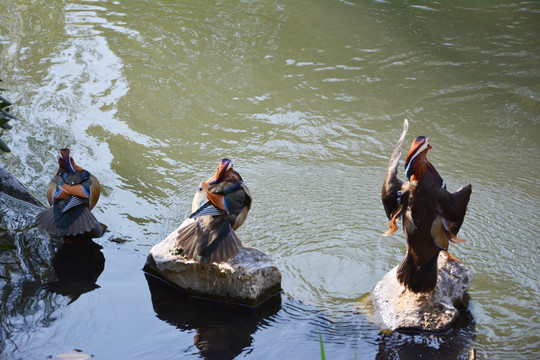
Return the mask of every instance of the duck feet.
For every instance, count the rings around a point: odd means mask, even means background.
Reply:
[[[446,257],[446,261],[449,262],[453,260],[458,262],[458,263],[462,264],[462,262],[457,258],[452,255],[446,250],[445,249]]]

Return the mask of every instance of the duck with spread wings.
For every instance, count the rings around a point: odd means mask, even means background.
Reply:
[[[467,185],[453,193],[448,192],[445,183],[435,168],[427,159],[427,153],[432,147],[427,137],[419,136],[414,140],[407,155],[405,166],[407,181],[403,182],[397,178],[397,170],[401,153],[401,147],[408,130],[408,122],[405,120],[402,134],[391,156],[386,176],[382,190],[382,202],[389,221],[389,228],[385,235],[390,235],[397,230],[396,220],[402,219],[403,230],[408,246],[407,253],[397,269],[397,280],[408,289],[416,293],[426,293],[431,291],[435,288],[437,280],[437,261],[440,250],[447,252],[447,261],[455,260],[460,261],[448,253],[449,242],[457,243],[466,241],[456,236],[463,222],[471,193],[471,184]]]
[[[223,262],[232,258],[238,254],[241,242],[235,232],[244,222],[250,209],[252,200],[251,195],[240,174],[233,169],[232,161],[228,159],[222,159],[219,164],[217,172],[209,179],[201,183],[194,197],[192,205],[192,213],[189,220],[185,222],[185,225],[179,228],[175,248],[183,257],[196,260],[202,263]]]
[[[78,237],[82,235],[94,237],[100,237],[104,231],[103,227],[91,212],[100,197],[100,184],[96,177],[86,170],[75,164],[68,148],[60,149],[60,156],[58,160],[59,168],[49,184],[47,191],[47,199],[51,206],[37,215],[36,224],[54,237]]]

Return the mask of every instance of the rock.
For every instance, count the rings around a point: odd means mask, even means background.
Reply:
[[[438,279],[436,288],[433,292],[426,294],[416,294],[404,288],[397,280],[396,276],[397,266],[389,272],[377,283],[371,294],[371,299],[374,305],[375,321],[384,329],[395,330],[406,330],[436,332],[446,332],[459,316],[459,310],[468,307],[468,295],[466,291],[472,281],[472,276],[469,270],[463,265],[455,261],[447,262],[441,251],[438,261]]]
[[[31,203],[18,199],[3,193],[0,191],[0,229],[4,231],[9,231],[11,232],[24,230],[35,226],[35,218],[37,214],[43,210],[43,207],[34,205]]]
[[[268,255],[256,249],[245,245],[239,249],[237,256],[227,262],[207,264],[203,264],[193,260],[188,260],[179,255],[172,255],[176,239],[177,229],[164,240],[152,248],[145,265],[144,270],[189,293],[198,296],[225,301],[249,305],[257,305],[281,291],[281,274]]]
[[[34,205],[43,207],[43,204],[38,201],[12,174],[7,170],[0,166],[0,193],[2,193],[23,201]]]
[[[43,210],[44,206],[14,177],[11,173],[0,165],[0,229],[6,231],[20,231],[35,226],[35,218],[38,213]]]

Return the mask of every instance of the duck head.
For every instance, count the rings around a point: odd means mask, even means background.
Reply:
[[[229,180],[231,177],[234,178],[234,174],[238,174],[233,169],[233,164],[231,160],[229,159],[225,158],[220,161],[217,171],[215,174],[210,180],[209,178],[209,184],[211,185],[219,183],[225,181]]]
[[[412,143],[407,156],[405,163],[405,169],[407,178],[410,179],[414,172],[413,166],[412,166],[414,162],[420,161],[426,157],[428,150],[432,148],[427,137],[419,136]]]
[[[64,149],[60,149],[60,156],[58,160],[59,166],[60,167],[59,171],[63,170],[73,174],[77,171],[76,166],[73,160],[70,156],[70,150],[67,148],[62,148]]]

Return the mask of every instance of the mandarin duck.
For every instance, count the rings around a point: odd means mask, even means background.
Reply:
[[[192,203],[192,213],[187,221],[179,228],[175,248],[177,253],[188,259],[193,259],[202,263],[223,262],[232,258],[238,254],[241,243],[235,232],[244,222],[250,209],[252,200],[251,195],[240,174],[234,170],[230,159],[222,159],[214,176],[200,184]]]
[[[390,235],[397,230],[396,221],[401,218],[405,237],[408,247],[406,255],[398,267],[397,272],[398,281],[406,288],[415,293],[426,293],[431,291],[435,288],[437,280],[437,260],[440,251],[446,251],[448,261],[454,260],[459,261],[448,253],[449,242],[457,243],[466,241],[456,236],[463,222],[472,190],[470,184],[465,186],[453,193],[448,192],[444,181],[435,168],[427,159],[427,153],[432,147],[427,137],[419,136],[413,141],[405,161],[405,169],[407,181],[403,182],[397,178],[397,170],[401,153],[401,147],[408,129],[408,122],[405,120],[402,134],[391,156],[386,176],[382,190],[382,202],[389,221],[389,228],[384,235]]]
[[[100,184],[96,177],[76,164],[70,155],[70,149],[60,149],[60,156],[58,160],[59,166],[58,170],[48,186],[47,195],[48,202],[51,206],[37,215],[36,220],[37,225],[53,236],[58,237],[84,236],[99,237],[104,233],[104,228],[90,211],[96,204],[100,195]]]

